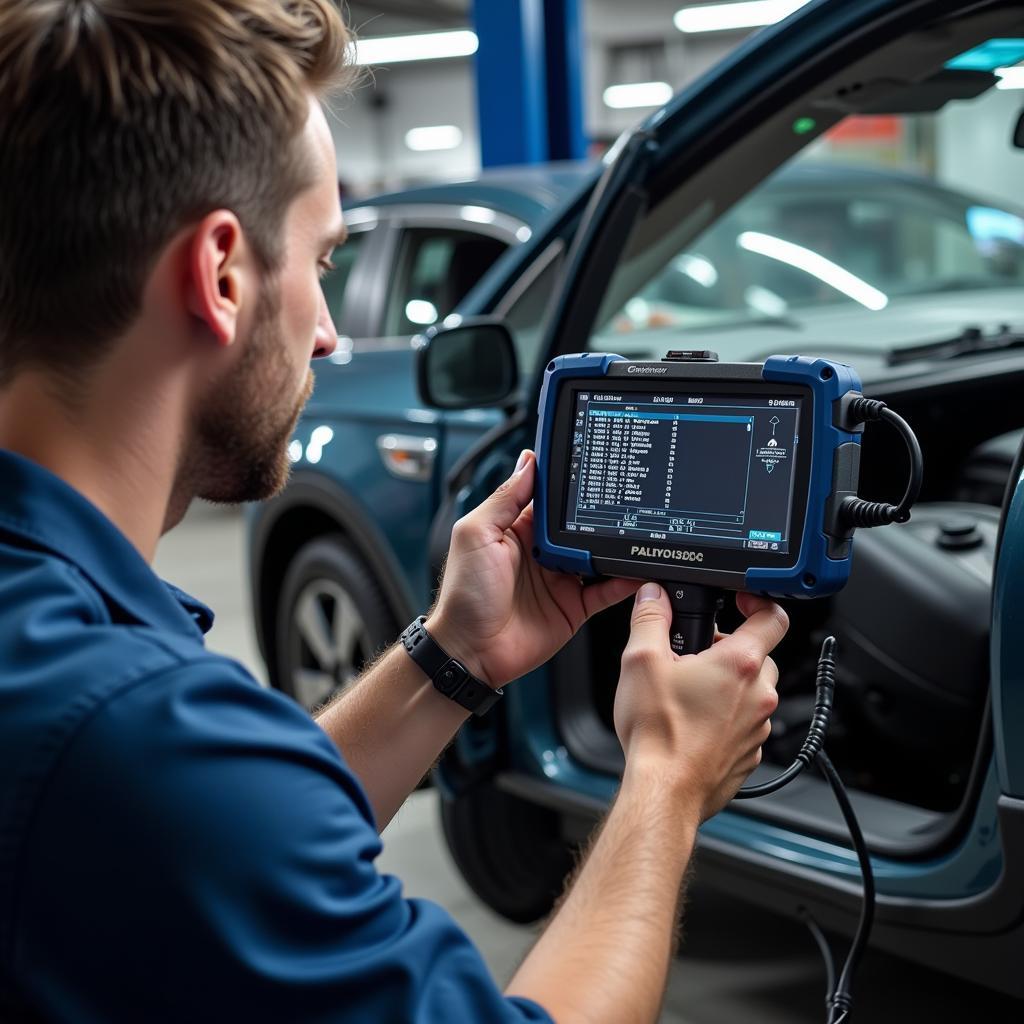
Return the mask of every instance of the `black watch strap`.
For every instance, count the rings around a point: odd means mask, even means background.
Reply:
[[[486,713],[503,695],[502,689],[494,689],[471,674],[463,664],[446,653],[424,627],[426,616],[420,615],[402,633],[400,639],[411,658],[431,680],[434,687],[442,694],[479,717]]]

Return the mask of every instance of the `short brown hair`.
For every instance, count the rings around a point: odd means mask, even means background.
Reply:
[[[312,181],[305,157],[297,143],[308,114],[308,91],[321,96],[344,80],[348,32],[332,0],[0,0],[0,386],[18,369],[37,362],[71,371],[92,361],[137,316],[145,282],[159,252],[177,230],[217,208],[235,211],[260,262],[272,272],[281,258],[278,238],[288,204]]]

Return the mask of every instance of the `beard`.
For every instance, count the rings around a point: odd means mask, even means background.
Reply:
[[[312,394],[314,381],[312,370],[307,372],[300,395],[294,392],[295,373],[280,331],[280,290],[269,288],[261,294],[254,316],[252,335],[236,369],[199,412],[182,476],[192,479],[191,493],[211,502],[235,504],[263,500],[279,493],[286,484],[292,467],[286,450],[302,411]]]

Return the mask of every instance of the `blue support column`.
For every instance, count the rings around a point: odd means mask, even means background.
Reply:
[[[547,117],[544,27],[544,0],[474,0],[473,9],[479,48],[476,55],[477,95],[482,161],[484,166],[539,163],[548,159],[548,121]]]
[[[580,159],[586,156],[587,142],[583,129],[582,90],[582,46],[578,0],[474,0],[473,11],[479,47],[476,57],[477,94],[482,164],[486,166],[539,163],[551,160]]]
[[[579,0],[544,0],[547,84],[548,98],[548,155],[550,160],[573,160],[585,158],[588,146],[583,121],[583,44],[580,23]]]

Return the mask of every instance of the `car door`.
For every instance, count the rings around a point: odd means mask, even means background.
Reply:
[[[940,56],[916,30],[934,19],[965,12],[971,5],[905,0],[869,0],[856,4],[819,2],[795,18],[761,34],[615,146],[603,178],[594,190],[543,333],[545,338],[522,409],[527,437],[540,376],[549,357],[594,347],[644,358],[659,358],[668,347],[691,347],[683,320],[655,341],[615,329],[615,318],[635,300],[648,304],[630,315],[646,328],[664,326],[649,318],[650,304],[641,291],[675,258],[688,257],[660,299],[677,310],[697,308],[689,296],[712,285],[713,261],[686,246],[724,218],[760,182],[849,115],[877,110],[881,95],[898,109],[934,111],[943,107],[921,107],[921,95],[891,98],[893,68],[928,81]],[[755,302],[813,303],[828,311],[837,278],[866,309],[888,298],[877,290],[859,287],[883,270],[869,258],[876,254],[870,235],[884,229],[891,252],[898,252],[894,217],[874,215],[887,204],[859,197],[857,204],[820,202],[813,218],[800,222],[776,204],[763,204],[764,222],[728,232],[731,246],[760,261],[748,266]],[[765,348],[760,357],[797,345],[808,351],[827,345],[833,333],[801,330],[782,314],[762,310]],[[484,493],[499,452],[512,458],[511,435],[478,452],[478,470],[461,478],[462,510]],[[833,213],[862,232],[863,246],[844,244],[844,255],[857,261],[846,269],[821,254]],[[965,235],[944,236],[928,248],[950,267],[969,266],[970,276],[981,272],[982,263]],[[611,794],[615,766],[579,757],[565,769],[567,776],[582,764],[597,770],[589,779],[576,774],[569,784],[595,798]],[[920,253],[940,224],[907,216],[907,244]],[[964,52],[993,34],[983,12],[955,37]],[[568,735],[538,702],[531,704],[531,735]],[[817,276],[778,256],[797,251],[816,254]],[[735,825],[729,811],[708,825],[707,835],[724,837]],[[779,246],[781,231],[805,231],[801,241]],[[723,352],[725,358],[756,358],[749,349]],[[581,669],[575,676],[591,687],[594,675]],[[557,781],[557,769],[543,766],[545,777]],[[941,60],[953,59],[958,51],[942,52]],[[725,296],[722,308],[731,309],[732,297]],[[941,74],[938,92],[950,81]]]

